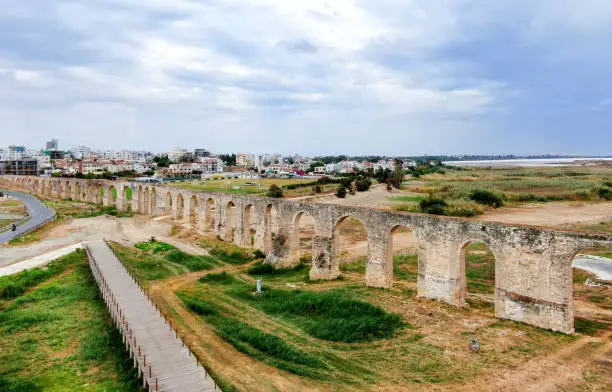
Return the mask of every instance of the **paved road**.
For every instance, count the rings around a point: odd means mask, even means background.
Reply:
[[[22,224],[18,225],[16,232],[9,231],[0,233],[0,244],[5,243],[35,227],[56,215],[55,212],[51,209],[45,206],[41,201],[30,195],[18,192],[1,190],[3,193],[11,197],[21,200],[25,205],[31,217],[29,220]]]
[[[599,279],[612,281],[612,259],[589,255],[581,255],[577,255],[573,263],[573,267],[583,269],[596,274]]]

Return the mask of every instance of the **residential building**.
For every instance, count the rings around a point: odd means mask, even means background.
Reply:
[[[55,151],[59,150],[58,145],[58,141],[57,139],[53,139],[47,142],[46,143],[46,150],[49,151]]]
[[[239,153],[236,157],[236,164],[237,166],[246,167],[251,167],[255,166],[255,158],[254,154],[243,153]]]
[[[194,149],[194,157],[195,159],[204,158],[210,157],[210,153],[208,150],[204,149]]]
[[[77,146],[69,150],[73,157],[77,159],[83,159],[83,158],[91,155],[91,150],[89,147],[83,146]]]
[[[175,147],[168,153],[168,157],[171,162],[180,162],[181,158],[189,152],[185,149],[182,149],[178,147]]]

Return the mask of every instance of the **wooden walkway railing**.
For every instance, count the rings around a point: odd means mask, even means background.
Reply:
[[[114,321],[122,335],[126,348],[138,369],[138,375],[143,379],[143,387],[151,391],[203,392],[220,390],[194,356],[173,330],[136,281],[128,272],[107,244],[102,240],[87,242],[86,247],[90,267]]]

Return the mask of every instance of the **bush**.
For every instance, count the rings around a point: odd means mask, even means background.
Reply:
[[[371,180],[367,179],[361,179],[357,180],[355,184],[356,186],[356,190],[359,192],[364,192],[369,190],[371,186]]]
[[[266,196],[274,198],[281,198],[283,197],[283,193],[282,189],[275,184],[272,184],[266,194]]]
[[[480,204],[487,205],[497,208],[501,207],[503,204],[503,200],[502,196],[490,191],[477,189],[470,192],[469,197],[472,200]]]
[[[336,196],[339,198],[345,198],[347,193],[347,190],[345,186],[344,185],[340,185],[337,190],[336,192]]]
[[[216,284],[233,284],[236,280],[233,274],[229,274],[225,271],[219,273],[211,273],[206,275],[199,279],[199,282],[203,283]]]
[[[352,185],[353,181],[352,178],[348,177],[347,177],[340,179],[340,184],[344,186],[344,187],[348,189]]]
[[[234,265],[241,265],[253,260],[253,257],[238,248],[232,251],[223,249],[219,247],[215,247],[209,251],[211,255],[224,262]]]
[[[254,265],[248,269],[247,273],[250,275],[280,275],[292,272],[304,270],[307,266],[303,263],[301,263],[293,267],[285,268],[276,268],[271,264],[262,262]]]
[[[448,205],[446,201],[442,199],[430,197],[429,199],[423,199],[419,204],[421,211],[425,213],[437,215],[447,215],[446,209]]]
[[[261,250],[257,249],[252,254],[254,259],[259,259],[264,258],[267,256]]]
[[[547,202],[548,200],[545,196],[541,196],[533,194],[523,193],[522,194],[511,196],[511,199],[515,201],[522,202]]]
[[[598,193],[599,197],[606,200],[612,200],[612,189],[608,188],[600,188],[597,193]]]
[[[460,200],[452,200],[448,202],[446,209],[446,214],[450,216],[467,217],[471,217],[483,214],[484,212],[483,207],[477,203],[472,201]]]

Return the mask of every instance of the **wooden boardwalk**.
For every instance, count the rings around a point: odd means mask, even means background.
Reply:
[[[103,241],[91,241],[86,244],[90,267],[116,325],[123,336],[123,340],[143,381],[143,386],[150,391],[170,391],[191,392],[216,391],[220,390],[189,350],[175,333],[135,280],[128,272],[107,244]]]

